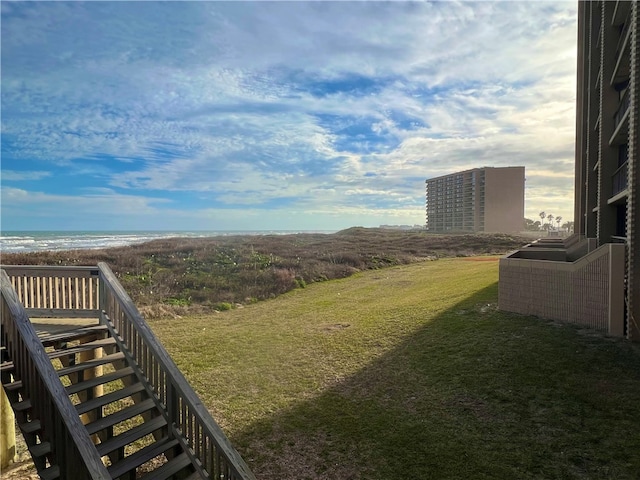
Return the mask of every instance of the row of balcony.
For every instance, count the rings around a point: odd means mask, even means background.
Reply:
[[[427,205],[433,208],[454,208],[458,210],[467,209],[473,209],[477,206],[475,203],[459,202],[446,202],[428,201],[427,199],[426,205]],[[485,202],[483,201],[478,203],[478,207],[482,208],[485,206]]]

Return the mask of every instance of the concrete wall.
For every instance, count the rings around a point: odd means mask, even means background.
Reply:
[[[499,308],[502,310],[578,324],[606,332],[611,335],[620,336],[624,335],[624,289],[625,247],[621,244],[606,244],[575,262],[560,262],[525,259],[510,256],[501,259],[499,269]]]
[[[522,231],[524,227],[524,204],[525,194],[524,190],[525,178],[525,167],[507,167],[503,168],[485,168],[485,209],[484,232],[508,232],[513,233]]]

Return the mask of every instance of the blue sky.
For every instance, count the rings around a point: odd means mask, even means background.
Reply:
[[[6,230],[271,230],[336,230],[356,225],[424,224],[424,179],[474,167],[521,165],[526,167],[526,216],[536,218],[541,209],[572,220],[575,120],[576,2],[73,2],[2,2],[2,100],[1,229]]]

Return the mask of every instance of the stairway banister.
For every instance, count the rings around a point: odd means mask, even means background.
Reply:
[[[164,372],[170,385],[166,385],[167,391],[167,400],[172,403],[170,391],[175,389],[181,398],[195,414],[195,418],[203,429],[211,438],[222,456],[226,458],[235,474],[234,478],[245,480],[255,480],[255,477],[240,455],[231,444],[222,430],[212,417],[190,385],[186,380],[169,354],[153,333],[149,326],[138,311],[134,303],[120,283],[115,275],[106,263],[100,261],[98,265],[101,281],[101,288],[111,290],[126,315]],[[176,405],[167,405],[169,415],[175,416]],[[107,295],[105,291],[101,296],[101,302],[107,302]],[[101,309],[105,310],[108,306],[103,303]],[[170,419],[178,424],[177,418]]]
[[[51,439],[55,456],[58,461],[61,477],[70,480],[110,480],[111,478],[66,392],[33,327],[28,316],[17,295],[6,272],[3,268],[0,272],[0,287],[2,302],[2,322],[6,329],[4,335],[13,335],[17,333],[6,346],[23,383],[26,393],[32,395],[37,392],[30,391],[34,383],[40,381],[45,389],[37,393],[39,398],[32,398],[33,409],[41,412],[38,419],[44,425],[64,426],[64,438]],[[52,418],[44,412],[57,413],[60,418]],[[77,451],[77,455],[69,455],[69,446]],[[27,350],[22,355],[16,349],[20,346]],[[51,402],[55,408],[53,412],[46,406]],[[33,378],[29,373],[37,373],[37,378]],[[53,435],[57,429],[51,428]],[[39,395],[48,396],[51,398],[43,398]],[[10,319],[4,318],[7,313]]]

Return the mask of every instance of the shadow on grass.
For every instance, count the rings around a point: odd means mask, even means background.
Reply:
[[[232,438],[259,479],[419,479],[636,478],[640,468],[640,418],[636,409],[640,391],[640,356],[638,346],[572,327],[496,311],[497,283],[476,293],[435,318],[393,350],[385,354],[353,376],[327,388],[318,395],[258,421]]]

